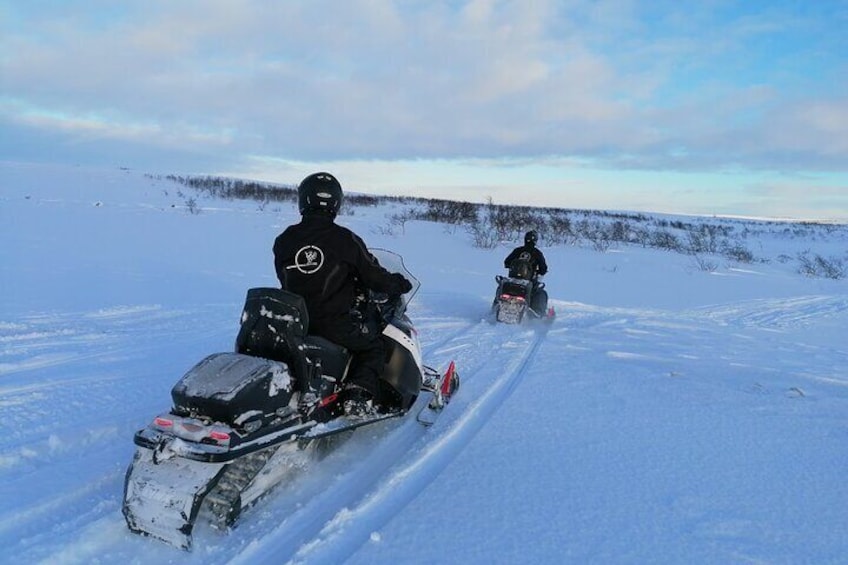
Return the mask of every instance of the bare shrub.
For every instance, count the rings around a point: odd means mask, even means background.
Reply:
[[[468,226],[467,230],[471,234],[474,247],[485,249],[492,249],[496,247],[500,240],[496,231],[490,224],[478,221]]]
[[[185,205],[188,212],[193,215],[201,214],[201,210],[198,204],[196,199],[194,197],[190,197],[185,200]]]
[[[427,199],[424,211],[417,214],[418,219],[429,221],[456,225],[459,224],[471,224],[477,221],[478,211],[478,205],[467,202],[462,202],[438,199]]]
[[[604,252],[608,251],[612,244],[611,238],[604,228],[599,228],[589,233],[588,236],[593,249],[600,252]]]
[[[402,234],[405,234],[405,226],[408,221],[416,219],[418,215],[414,210],[406,209],[401,212],[393,214],[389,218],[389,222],[391,226],[400,228]]]
[[[349,194],[351,193],[345,195],[344,202],[353,207],[376,207],[380,202],[380,198],[376,196],[364,194]]]
[[[693,254],[693,261],[697,269],[701,271],[706,272],[713,273],[718,269],[718,265],[715,261],[711,259],[698,254]]]
[[[809,251],[804,251],[798,255],[799,266],[798,272],[806,276],[820,278],[825,278],[837,280],[844,278],[846,275],[846,268],[845,263],[842,259],[835,257],[825,258],[818,254],[813,254]]]
[[[752,252],[739,244],[729,244],[724,247],[722,254],[726,257],[741,263],[752,263],[754,260],[754,256]]]
[[[667,230],[661,229],[650,234],[650,245],[656,248],[679,252],[682,250],[682,246],[677,236]]]
[[[612,241],[625,242],[625,243],[629,241],[630,227],[628,222],[621,220],[617,220],[612,223],[609,232],[609,237]]]
[[[570,243],[574,237],[570,218],[564,214],[555,213],[549,216],[546,227],[543,231],[543,238],[546,243],[552,245],[566,243]]]

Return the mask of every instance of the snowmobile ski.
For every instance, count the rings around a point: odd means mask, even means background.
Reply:
[[[446,404],[449,403],[453,395],[460,386],[460,380],[455,366],[455,362],[451,361],[445,373],[441,376],[433,370],[430,370],[435,378],[425,382],[425,387],[432,392],[432,397],[428,403],[420,410],[416,417],[417,421],[426,426],[430,426],[434,424]]]
[[[548,307],[546,311],[542,312],[538,312],[532,308],[528,310],[534,315],[535,319],[541,320],[543,322],[547,323],[551,323],[557,315],[553,307]]]

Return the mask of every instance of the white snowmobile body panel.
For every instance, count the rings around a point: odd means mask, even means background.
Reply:
[[[176,456],[172,456],[163,461],[159,459],[154,450],[138,448],[126,475],[123,511],[131,530],[155,537],[182,549],[190,549],[193,525],[203,500],[209,489],[213,487],[225,464],[209,463],[200,463]]]

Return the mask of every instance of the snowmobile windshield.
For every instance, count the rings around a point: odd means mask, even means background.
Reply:
[[[407,306],[417,292],[420,286],[420,281],[416,278],[406,269],[401,256],[388,250],[371,248],[369,251],[385,269],[391,272],[402,274],[412,285],[412,290],[401,296],[402,309],[405,311]]]

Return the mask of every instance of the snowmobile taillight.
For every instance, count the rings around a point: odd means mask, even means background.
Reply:
[[[516,300],[521,302],[525,302],[525,298],[521,296],[517,296],[506,294],[502,294],[500,299],[509,300]]]
[[[156,417],[154,420],[154,424],[157,426],[162,427],[172,427],[173,425],[173,420],[168,419],[160,417]]]
[[[227,442],[231,439],[228,433],[217,431],[211,431],[209,435],[210,438],[218,442]]]

